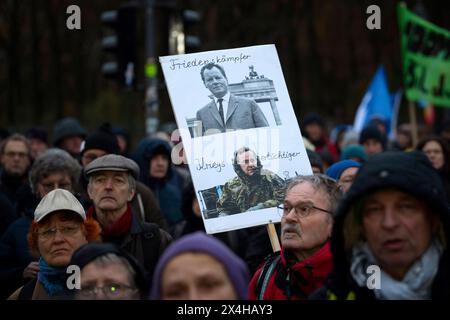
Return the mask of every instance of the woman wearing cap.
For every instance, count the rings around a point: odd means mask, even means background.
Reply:
[[[98,223],[91,219],[86,219],[85,211],[76,198],[68,191],[61,189],[55,189],[42,198],[34,213],[34,218],[28,234],[28,239],[30,250],[40,255],[38,277],[17,290],[10,296],[9,300],[36,300],[59,299],[67,299],[71,297],[71,292],[67,287],[67,278],[70,274],[66,272],[66,268],[69,264],[73,252],[82,245],[88,242],[99,240],[100,230]]]
[[[145,278],[143,269],[133,257],[112,243],[89,243],[76,250],[72,257],[71,264],[79,267],[81,271],[81,290],[76,291],[76,299],[81,300],[133,300],[140,299],[146,296],[147,292],[148,283]]]
[[[175,300],[228,300],[247,299],[247,287],[250,279],[247,267],[244,262],[222,243],[218,240],[199,231],[181,238],[168,247],[158,262],[153,279],[150,299]]]
[[[17,289],[30,280],[35,278],[39,270],[38,257],[32,257],[28,246],[27,235],[34,217],[34,212],[40,200],[48,193],[54,189],[58,188],[65,189],[73,193],[77,184],[81,171],[81,167],[76,160],[71,157],[66,151],[59,149],[53,148],[46,151],[35,160],[31,168],[29,176],[31,191],[33,192],[22,198],[18,207],[23,216],[18,219],[11,224],[0,241],[0,299],[6,299]]]

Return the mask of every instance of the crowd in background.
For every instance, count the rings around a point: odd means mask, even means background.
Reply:
[[[19,134],[1,129],[0,144],[0,299],[309,299],[425,299],[450,297],[450,279],[447,262],[448,222],[450,191],[450,122],[444,123],[439,132],[422,131],[415,146],[410,124],[400,124],[394,134],[389,135],[383,119],[375,118],[360,132],[353,131],[350,125],[335,126],[329,136],[325,121],[318,113],[309,113],[301,120],[301,128],[314,176],[300,176],[288,182],[282,209],[282,222],[277,228],[282,250],[274,254],[264,225],[207,236],[187,164],[175,165],[171,159],[173,144],[168,131],[141,140],[133,151],[127,130],[104,123],[90,133],[75,118],[63,118],[55,124],[50,138],[46,128],[36,127]],[[362,270],[370,264],[380,265],[383,271],[381,279],[387,289],[372,292],[361,290],[366,279]],[[81,268],[81,290],[67,289],[67,268],[72,264]],[[388,254],[392,251],[405,258],[400,261]],[[387,234],[383,242],[374,236],[383,232]],[[420,276],[410,270],[419,263]],[[424,211],[425,218],[412,217],[411,211],[418,215]],[[384,231],[377,233],[376,225]],[[396,218],[393,211],[402,213]],[[382,242],[377,252],[377,241]]]

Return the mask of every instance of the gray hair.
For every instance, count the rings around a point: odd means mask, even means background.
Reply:
[[[32,191],[35,193],[37,192],[37,184],[43,179],[54,173],[64,173],[69,175],[72,185],[72,189],[74,189],[79,180],[81,171],[81,166],[69,153],[61,149],[53,148],[46,151],[37,157],[31,168],[29,176],[29,180]]]
[[[115,264],[119,264],[124,266],[127,271],[127,273],[129,281],[129,285],[133,287],[137,285],[135,281],[136,276],[136,272],[128,261],[123,257],[117,255],[117,254],[113,253],[109,253],[98,257],[92,261],[90,262],[97,266],[102,267],[103,267]]]
[[[286,190],[286,194],[293,188],[299,184],[307,182],[311,184],[315,190],[323,190],[327,197],[328,197],[329,209],[331,212],[335,213],[343,194],[336,181],[333,179],[323,174],[314,174],[316,175],[303,176],[299,176],[292,178],[289,182]]]

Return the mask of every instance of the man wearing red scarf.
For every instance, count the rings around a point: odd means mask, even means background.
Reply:
[[[333,221],[333,213],[340,200],[342,194],[335,181],[322,174],[310,176],[300,176],[293,179],[288,185],[283,206],[279,209],[282,213],[281,228],[281,240],[282,248],[281,253],[276,253],[269,257],[257,271],[250,282],[248,294],[250,300],[282,300],[291,299],[296,300],[307,299],[310,294],[321,286],[332,269],[332,257],[329,243]]]
[[[85,173],[89,181],[87,189],[90,198],[94,204],[87,210],[87,215],[97,220],[102,228],[102,238],[104,242],[113,242],[135,257],[141,264],[147,272],[150,278],[158,259],[171,240],[171,236],[155,224],[141,221],[133,211],[130,202],[135,194],[136,186],[136,179],[139,175],[139,167],[134,161],[119,155],[109,154],[96,159],[85,167]]]

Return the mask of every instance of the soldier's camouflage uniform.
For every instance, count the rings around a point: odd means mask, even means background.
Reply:
[[[217,202],[217,209],[220,216],[224,216],[244,212],[250,208],[259,205],[263,208],[275,207],[283,202],[285,193],[285,181],[275,174],[267,170],[261,170],[262,167],[258,158],[258,168],[252,176],[248,176],[243,173],[240,167],[235,166],[235,170],[238,176],[225,183],[221,197]]]

